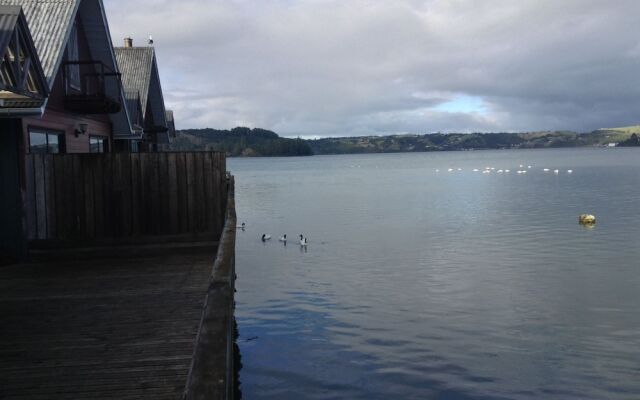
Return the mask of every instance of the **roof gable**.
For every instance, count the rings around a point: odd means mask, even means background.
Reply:
[[[119,71],[114,51],[105,11],[102,0],[83,0],[78,10],[79,19],[81,23],[89,45],[89,49],[91,57],[94,61],[98,61],[115,71]],[[120,101],[122,105],[119,113],[109,115],[113,125],[113,134],[115,139],[126,139],[136,135],[133,131],[126,101],[124,89],[118,82],[118,88],[115,88],[116,82],[110,79],[108,84],[113,86],[111,90],[118,90]]]
[[[143,111],[147,107],[154,55],[154,51],[152,47],[117,47],[114,49],[120,71],[122,74],[122,82],[126,92],[138,92]]]
[[[122,77],[123,88],[126,92],[139,93],[141,107],[143,111],[145,120],[152,118],[156,127],[167,129],[166,114],[154,48],[150,46],[147,47],[115,47],[115,54]],[[146,115],[149,109],[152,115]]]
[[[0,5],[22,6],[44,73],[50,88],[53,86],[54,80],[63,55],[73,22],[81,0],[0,0]]]
[[[77,17],[81,22],[89,45],[92,61],[99,61],[111,69],[117,72],[117,67],[104,7],[101,0],[0,0],[0,5],[13,5],[22,6],[49,88],[53,87],[65,54],[65,50],[74,24]],[[114,137],[125,137],[133,135],[129,119],[127,107],[121,107],[121,111],[115,114],[110,114],[110,118],[113,124]],[[124,92],[122,88],[118,88],[120,101],[125,104]],[[115,85],[113,81],[108,85]]]
[[[24,15],[20,6],[8,6],[0,5],[0,99],[2,103],[0,107],[5,108],[38,108],[43,105],[49,92],[43,71]]]

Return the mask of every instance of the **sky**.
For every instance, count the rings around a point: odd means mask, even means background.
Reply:
[[[551,130],[589,131],[600,128],[633,125],[640,122],[640,0],[396,0],[392,1],[376,0],[104,0],[114,45],[120,46],[125,36],[133,37],[135,45],[146,45],[148,36],[153,34],[166,106],[174,110],[178,129],[211,127],[224,130],[238,126],[266,128],[288,137],[348,136],[443,132],[505,132]]]

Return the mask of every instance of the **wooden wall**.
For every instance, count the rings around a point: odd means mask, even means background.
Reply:
[[[223,228],[227,191],[225,154],[214,152],[183,152],[178,153],[92,154],[58,154],[54,155],[28,154],[26,162],[27,198],[27,235],[32,247],[61,246],[78,246],[96,244],[154,243],[168,241],[218,240]]]
[[[89,153],[90,149],[89,136],[101,136],[109,141],[109,149],[111,149],[112,144],[110,140],[111,136],[112,126],[110,122],[97,119],[89,116],[69,113],[47,109],[42,117],[31,117],[23,118],[24,144],[26,149],[29,149],[29,128],[44,128],[60,132],[65,134],[65,153]],[[87,134],[75,136],[75,130],[81,122],[87,124]]]

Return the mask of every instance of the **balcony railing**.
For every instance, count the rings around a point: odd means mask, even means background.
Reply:
[[[65,107],[71,111],[83,114],[111,114],[119,112],[122,108],[121,99],[121,74],[116,72],[101,62],[97,61],[70,61],[64,63],[63,73],[65,92]]]

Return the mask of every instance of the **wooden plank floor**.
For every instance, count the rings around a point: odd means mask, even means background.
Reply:
[[[176,255],[148,258],[115,259],[18,265],[0,268],[0,399],[178,399],[182,396],[191,360],[196,335],[216,249],[210,252],[193,255]]]

